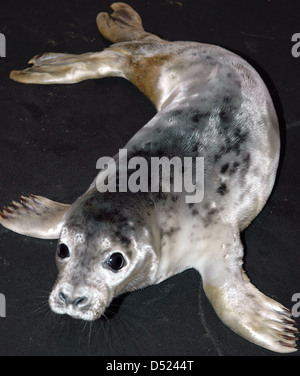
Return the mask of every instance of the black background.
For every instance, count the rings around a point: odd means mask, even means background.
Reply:
[[[78,53],[101,50],[110,44],[98,34],[95,19],[98,12],[109,11],[110,0],[51,0],[11,0],[0,4],[0,32],[6,36],[6,58],[0,58],[0,205],[6,205],[21,195],[39,194],[61,202],[70,203],[85,191],[96,175],[96,160],[102,156],[113,156],[155,113],[155,109],[141,93],[129,82],[116,78],[88,81],[76,85],[46,86],[22,85],[9,80],[9,72],[13,69],[24,69],[32,56],[47,51]],[[53,314],[48,307],[47,299],[56,278],[54,257],[56,242],[23,237],[0,227],[0,292],[6,295],[7,317],[0,319],[0,355],[275,355],[269,351],[252,344],[233,333],[219,321],[203,293],[200,276],[194,270],[189,270],[158,285],[132,293],[113,302],[108,320],[101,319],[92,324]],[[141,14],[145,29],[170,40],[191,40],[221,45],[245,57],[260,73],[269,87],[279,116],[282,136],[282,151],[279,173],[274,192],[263,211],[243,234],[246,251],[245,268],[253,283],[266,294],[291,308],[293,294],[300,293],[299,260],[300,188],[299,155],[300,129],[300,59],[292,56],[292,34],[300,32],[300,1],[250,0],[183,0],[177,1],[133,0],[128,2]]]

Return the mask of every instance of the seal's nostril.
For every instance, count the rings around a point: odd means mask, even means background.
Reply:
[[[74,296],[74,292],[70,294],[65,292],[64,290],[60,290],[57,295],[58,300],[60,304],[61,305],[62,305],[66,308],[71,305],[75,308],[79,310],[83,308],[85,308],[90,304],[90,300],[88,296],[87,295],[83,295],[75,294],[75,298]]]
[[[70,303],[70,299],[69,298],[66,294],[61,291],[58,294],[58,296],[60,300],[61,301],[66,305],[68,305]]]
[[[83,296],[79,297],[73,300],[72,304],[77,307],[80,308],[85,307],[88,303],[88,298],[86,296]]]

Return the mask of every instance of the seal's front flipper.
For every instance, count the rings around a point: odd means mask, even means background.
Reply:
[[[243,248],[239,236],[239,231],[223,223],[218,232],[214,241],[214,249],[209,251],[209,258],[206,254],[199,260],[199,264],[195,266],[200,273],[202,278],[204,290],[216,313],[225,325],[244,338],[254,343],[272,351],[282,353],[287,353],[297,351],[296,344],[297,339],[295,335],[298,331],[295,326],[295,322],[291,317],[291,312],[281,304],[263,294],[252,284],[242,268]]]
[[[297,337],[295,335],[298,331],[295,326],[295,321],[291,318],[292,314],[289,310],[279,303],[268,297],[255,288],[250,282],[239,285],[237,281],[231,284],[227,282],[222,287],[218,287],[206,284],[204,288],[207,296],[212,304],[215,311],[224,324],[241,336],[254,343],[275,352],[286,353],[297,351],[296,344]]]
[[[7,228],[17,233],[38,238],[49,239],[56,239],[59,237],[63,221],[63,216],[70,206],[65,204],[60,203],[53,201],[41,196],[30,195],[29,197],[20,196],[20,203],[14,201],[7,207],[4,208],[2,213],[0,210],[0,224]]]
[[[291,312],[281,304],[268,297],[259,291],[250,281],[241,267],[241,257],[235,257],[234,254],[237,254],[233,248],[231,252],[228,248],[225,255],[222,250],[216,254],[216,258],[212,261],[203,266],[201,274],[203,281],[204,290],[216,313],[225,325],[241,336],[254,343],[272,351],[282,353],[287,353],[297,351],[296,344],[297,339],[295,335],[298,331],[295,326],[295,322],[291,317]],[[224,251],[226,247],[224,244]]]

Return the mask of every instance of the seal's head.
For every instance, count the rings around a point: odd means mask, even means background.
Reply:
[[[97,193],[83,197],[73,204],[67,214],[58,244],[56,258],[59,274],[49,298],[50,307],[55,312],[61,314],[68,314],[73,317],[88,320],[95,320],[101,316],[114,297],[120,294],[153,284],[158,264],[157,257],[153,244],[153,236],[145,219],[145,209],[135,201],[130,202],[128,195],[124,199],[119,195]]]

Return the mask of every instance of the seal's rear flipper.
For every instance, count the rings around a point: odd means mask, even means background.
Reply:
[[[10,74],[10,78],[15,81],[23,83],[38,84],[71,84],[90,79],[94,79],[112,76],[125,77],[124,69],[128,68],[128,53],[127,55],[119,51],[115,51],[108,49],[101,52],[93,52],[81,54],[53,53],[50,52],[35,56],[27,63],[34,65],[24,70],[13,70]]]
[[[155,41],[161,40],[159,37],[145,31],[143,27],[141,18],[137,12],[131,7],[127,4],[120,2],[114,3],[110,5],[114,12],[110,15],[104,12],[99,13],[96,20],[98,28],[100,32],[105,38],[114,43],[137,40],[150,41],[150,40]]]
[[[9,229],[20,234],[45,239],[56,239],[59,237],[63,221],[63,216],[70,206],[65,204],[60,203],[53,201],[41,196],[30,195],[29,197],[20,196],[20,203],[13,201],[9,206],[4,208],[2,213],[0,210],[0,224]]]

